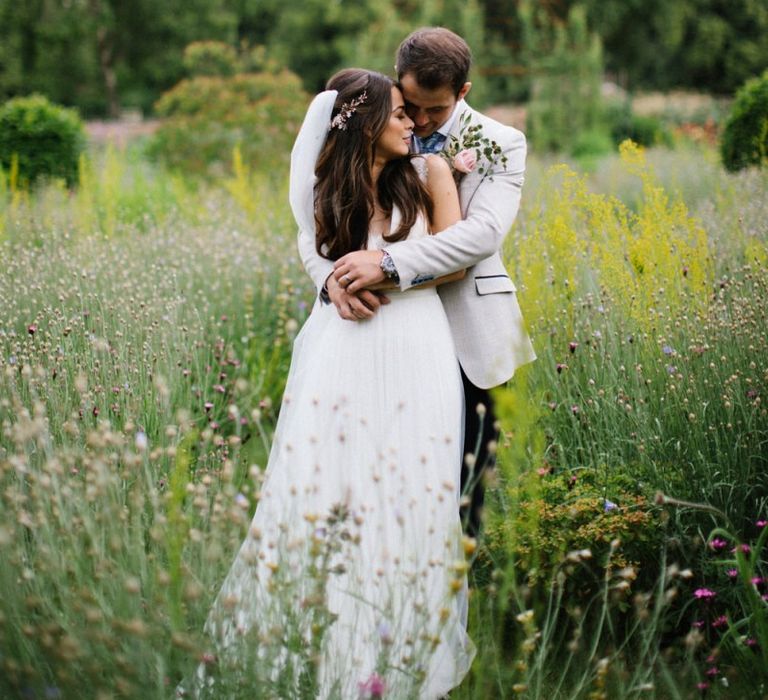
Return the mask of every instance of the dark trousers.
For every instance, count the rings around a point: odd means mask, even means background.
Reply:
[[[465,405],[465,434],[461,474],[461,482],[462,504],[460,508],[460,515],[466,534],[476,538],[480,532],[484,493],[483,477],[485,470],[494,468],[496,455],[488,452],[488,443],[498,439],[498,432],[495,427],[496,421],[493,403],[489,391],[477,387],[469,381],[462,370],[461,374],[464,387]],[[485,408],[484,416],[477,411],[479,403]]]

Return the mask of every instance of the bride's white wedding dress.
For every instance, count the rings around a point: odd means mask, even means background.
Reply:
[[[391,301],[371,319],[358,322],[343,321],[332,304],[317,303],[295,341],[291,368],[258,506],[250,530],[212,608],[206,626],[222,654],[250,654],[271,665],[270,683],[287,674],[301,684],[300,658],[314,658],[318,697],[348,699],[376,696],[376,685],[384,684],[384,697],[437,699],[459,683],[469,669],[475,649],[466,634],[467,590],[458,508],[459,470],[462,445],[463,404],[460,374],[446,317],[435,287],[388,293]],[[428,235],[424,220],[420,218],[409,237]],[[382,239],[369,241],[369,248],[383,246]],[[271,697],[264,690],[249,697]]]

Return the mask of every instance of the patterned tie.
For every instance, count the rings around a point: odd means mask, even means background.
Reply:
[[[419,153],[435,153],[441,151],[446,139],[445,135],[435,131],[430,136],[423,138],[415,136],[419,149]]]

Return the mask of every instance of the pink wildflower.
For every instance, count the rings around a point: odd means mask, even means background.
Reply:
[[[736,553],[739,551],[745,554],[746,554],[750,553],[751,549],[749,545],[745,543],[744,544],[740,544],[735,547],[731,550],[732,553]]]
[[[709,589],[705,588],[700,588],[695,590],[694,595],[696,599],[703,600],[711,600],[715,598],[717,594],[713,591]]]
[[[727,616],[721,615],[715,619],[712,623],[712,627],[717,628],[727,626],[728,622]]]
[[[726,570],[726,574],[731,578],[737,578],[739,573],[737,569],[733,568]]]
[[[728,543],[724,540],[720,538],[715,538],[710,541],[709,546],[712,550],[716,551],[720,551],[726,547]]]
[[[364,683],[358,683],[361,700],[378,699],[384,697],[385,687],[384,679],[374,672]]]

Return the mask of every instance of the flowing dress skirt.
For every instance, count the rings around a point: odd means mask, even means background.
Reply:
[[[293,358],[260,499],[250,529],[208,617],[205,630],[216,640],[221,653],[249,654],[271,664],[270,682],[307,683],[306,670],[297,659],[308,659],[317,697],[344,700],[375,695],[382,687],[388,697],[438,699],[461,681],[471,664],[475,648],[466,633],[467,588],[458,509],[463,410],[461,378],[447,319],[434,287],[390,293],[391,302],[371,319],[354,323],[340,319],[334,306],[317,303],[294,343]]]

